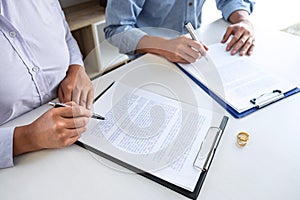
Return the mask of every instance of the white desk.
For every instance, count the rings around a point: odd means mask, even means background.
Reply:
[[[242,119],[236,119],[227,114],[230,118],[214,159],[201,191],[198,199],[205,200],[280,200],[285,199],[294,200],[299,199],[300,193],[300,133],[299,129],[300,117],[300,93],[271,105]],[[36,200],[48,200],[116,199],[137,200],[144,199],[148,200],[159,199],[186,199],[186,198],[164,187],[141,176],[132,173],[108,161],[104,164],[96,159],[101,159],[76,145],[63,149],[45,150],[24,155],[15,158],[15,167],[7,169],[0,170],[0,200],[7,200]],[[144,82],[160,82],[181,93],[184,100],[189,101],[193,92],[189,91],[184,87],[190,87],[195,93],[198,100],[207,106],[220,111],[220,106],[213,104],[212,100],[190,81],[185,85],[181,85],[178,79],[179,70],[169,63],[162,60],[162,64],[144,64],[151,62],[153,56],[145,56],[144,58],[137,60],[102,77],[94,82],[97,93],[115,80],[120,80],[132,85],[139,85]],[[283,33],[275,32],[269,33],[257,33],[257,42],[254,57],[265,67],[300,85],[300,38]],[[201,34],[204,41],[209,44],[220,41],[226,25],[222,20],[203,28]],[[49,108],[45,105],[38,109],[17,119],[12,124],[27,123]],[[251,134],[249,144],[241,149],[236,146],[236,136],[239,131],[246,131]],[[152,87],[156,91],[161,92],[159,88]]]

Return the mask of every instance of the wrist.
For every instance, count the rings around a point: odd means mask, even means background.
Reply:
[[[19,155],[24,153],[39,150],[43,148],[40,146],[39,145],[39,140],[36,134],[34,134],[34,133],[30,127],[30,125],[26,125],[24,126],[16,127],[14,131],[13,142],[13,152],[14,156]]]
[[[246,23],[250,22],[249,17],[249,13],[245,10],[236,10],[238,11],[234,11],[229,17],[229,22],[234,23],[232,24],[243,22],[248,22]]]
[[[77,74],[78,72],[79,71],[83,69],[84,68],[80,65],[76,64],[73,64],[69,66],[67,73],[67,75]]]
[[[165,50],[163,49],[165,49],[167,45],[165,44],[167,39],[166,38],[153,36],[145,35],[140,41],[136,49],[136,53],[140,54],[141,53],[148,53],[157,54],[161,55]]]

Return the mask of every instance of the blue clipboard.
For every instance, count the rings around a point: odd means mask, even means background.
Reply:
[[[276,102],[290,96],[299,92],[300,92],[300,89],[297,87],[289,91],[282,93],[282,98],[279,98],[275,100],[269,102],[262,107],[255,107],[255,106],[245,111],[241,112],[239,112],[236,110],[231,106],[225,102],[217,95],[213,92],[207,87],[181,66],[177,63],[173,63],[190,78],[202,89],[218,103],[235,118],[242,118],[266,106]]]

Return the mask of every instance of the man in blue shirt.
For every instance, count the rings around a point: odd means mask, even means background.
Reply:
[[[91,114],[89,110],[93,101],[94,93],[92,84],[83,67],[82,57],[80,51],[76,42],[72,36],[60,7],[58,0],[49,0],[45,1],[35,0],[18,1],[6,0],[0,0],[0,67],[1,71],[0,76],[0,125],[4,125],[0,128],[0,168],[13,166],[13,156],[32,151],[48,148],[60,148],[73,144],[85,130],[88,119]],[[51,109],[30,124],[16,127],[5,125],[5,123],[48,102],[57,96],[61,102],[69,102],[70,107],[59,108]]]
[[[199,28],[201,24],[202,6],[206,0],[165,0],[161,1],[155,0],[111,0],[107,2],[106,15],[106,21],[107,25],[104,30],[106,38],[108,38],[109,42],[118,47],[121,53],[133,54],[144,53],[151,53],[158,54],[173,62],[193,62],[205,54],[207,48],[204,44],[183,36],[178,36],[186,33],[185,24],[190,21],[195,28]],[[229,40],[226,50],[231,52],[232,56],[237,53],[241,55],[251,55],[254,47],[254,36],[252,23],[249,20],[249,14],[252,12],[254,3],[249,0],[216,0],[217,8],[222,11],[224,19],[232,23],[227,29],[221,42],[225,43]],[[178,37],[163,37],[159,33],[162,29],[176,31]],[[171,31],[166,34],[172,35]]]

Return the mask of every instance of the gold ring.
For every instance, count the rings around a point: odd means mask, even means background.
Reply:
[[[242,147],[244,147],[247,143],[249,139],[249,134],[245,132],[239,132],[237,136],[237,144]]]

